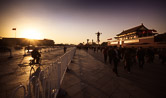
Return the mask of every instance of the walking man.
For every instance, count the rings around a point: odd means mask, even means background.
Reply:
[[[143,67],[145,60],[144,61],[145,52],[141,46],[140,48],[137,52],[137,57],[139,64],[139,68],[143,69]]]
[[[40,61],[41,54],[39,53],[37,48],[35,48],[31,53],[31,55],[33,59],[34,62],[33,63],[39,64],[39,59]]]
[[[104,56],[104,61],[106,64],[107,60],[108,49],[109,48],[105,47],[103,52]]]
[[[118,53],[118,51],[116,47],[114,47],[113,54],[113,59],[114,65],[113,72],[118,76],[119,76],[118,73],[117,67],[119,62],[119,58],[120,60]]]

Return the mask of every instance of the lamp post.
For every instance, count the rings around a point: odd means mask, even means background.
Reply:
[[[97,34],[97,42],[99,46],[100,39],[99,38],[102,33],[98,32],[94,34]]]
[[[28,54],[29,53],[31,42],[30,38],[29,40],[28,50]]]
[[[89,39],[87,39],[87,45],[89,43]]]

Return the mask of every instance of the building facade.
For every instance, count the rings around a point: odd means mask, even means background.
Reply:
[[[159,38],[157,37],[161,34],[156,33],[157,31],[153,29],[149,29],[142,24],[140,25],[127,30],[125,30],[120,33],[116,35],[115,39],[116,40],[108,41],[108,46],[112,46],[125,47],[165,47],[166,44],[164,44],[166,42],[162,41],[164,42],[158,41],[158,42],[154,39]],[[161,43],[163,44],[159,44],[160,43]]]
[[[0,46],[14,46],[18,45],[23,46],[31,45],[38,46],[53,46],[55,44],[53,40],[48,39],[38,40],[33,39],[21,38],[1,38],[0,41]]]

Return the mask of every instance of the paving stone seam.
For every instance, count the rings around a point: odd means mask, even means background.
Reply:
[[[109,95],[105,92],[103,91],[99,88],[98,88],[92,84],[89,83],[88,80],[85,79],[84,82],[85,83],[92,87],[96,89],[100,92],[109,97]],[[95,58],[87,53],[86,52],[86,56],[90,56],[90,57],[95,59]],[[85,52],[85,51],[84,50],[84,52]]]
[[[111,68],[106,65],[110,65],[108,64],[104,64],[104,63],[105,62],[100,59],[95,57],[91,52],[87,52],[87,54],[88,54],[96,59],[96,60],[101,62],[102,63],[103,63],[104,67],[110,71],[112,71],[112,68]],[[121,85],[122,86],[117,79],[118,87],[116,87],[115,91],[109,96],[112,96],[115,92],[120,86]],[[126,89],[129,96],[129,98],[133,95],[124,87],[124,89]],[[113,78],[116,79],[116,76]],[[96,53],[96,55],[97,55],[97,54]]]

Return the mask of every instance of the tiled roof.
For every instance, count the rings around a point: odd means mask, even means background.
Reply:
[[[127,30],[122,31],[119,35],[118,33],[117,36],[129,33],[134,32],[138,30],[141,30],[141,28],[145,28],[143,29],[148,30],[143,24],[140,25]]]

